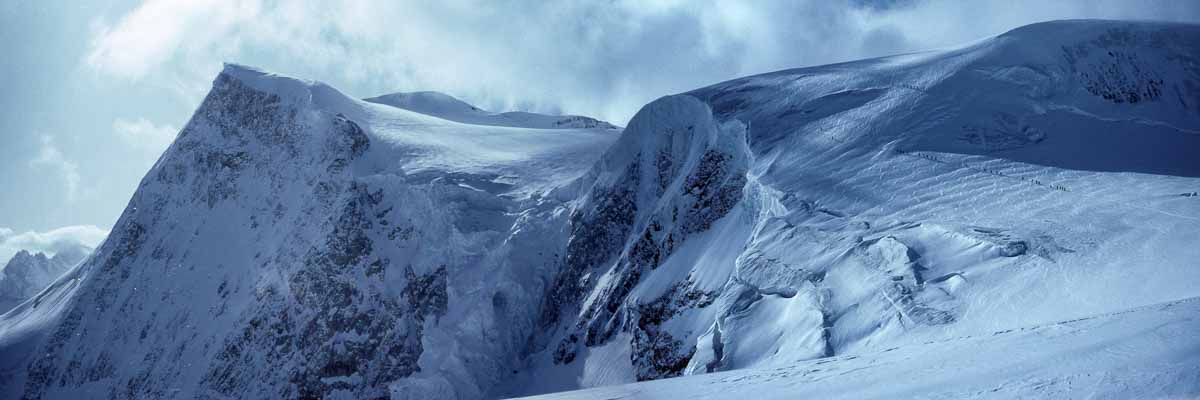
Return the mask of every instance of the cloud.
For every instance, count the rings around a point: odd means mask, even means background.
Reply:
[[[76,225],[63,227],[44,232],[29,231],[17,234],[12,229],[0,227],[0,267],[7,263],[12,256],[21,250],[46,253],[51,255],[66,249],[81,246],[94,248],[107,236],[108,232],[98,227],[91,225]]]
[[[652,98],[754,73],[953,45],[992,35],[1029,23],[1059,18],[1118,18],[1200,21],[1200,3],[1168,0],[1133,2],[1118,0],[978,0],[791,0],[744,2],[698,1],[497,2],[481,1],[406,2],[359,0],[313,2],[148,0],[119,18],[96,20],[86,64],[101,73],[171,87],[197,102],[223,61],[247,62],[273,71],[330,81],[348,92],[366,96],[393,90],[441,90],[493,109],[517,109],[588,114],[621,123]]]
[[[93,38],[86,60],[88,65],[100,71],[120,77],[136,80],[144,76],[154,68],[175,57],[185,42],[200,43],[215,40],[204,32],[219,35],[227,33],[225,28],[235,23],[251,22],[243,19],[253,16],[258,3],[254,1],[245,2],[216,0],[152,0],[144,2],[112,25],[102,18],[92,22]]]
[[[174,140],[179,129],[170,124],[158,125],[144,118],[133,120],[118,118],[113,121],[112,129],[116,136],[127,145],[144,153],[151,164]]]
[[[67,202],[73,202],[78,196],[80,181],[80,175],[78,171],[78,164],[73,161],[67,159],[61,151],[56,147],[52,137],[48,135],[41,135],[41,146],[39,151],[35,158],[30,161],[30,168],[49,168],[58,174],[61,178],[65,186],[66,198]]]

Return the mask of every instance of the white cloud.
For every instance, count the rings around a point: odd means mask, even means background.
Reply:
[[[98,227],[91,225],[76,225],[63,227],[44,232],[29,231],[18,234],[8,228],[0,227],[0,267],[7,263],[12,256],[21,250],[46,253],[52,255],[64,249],[81,245],[94,248],[107,236],[108,232]]]
[[[232,24],[244,22],[255,13],[258,1],[192,0],[147,0],[112,25],[100,18],[92,23],[93,37],[90,51],[86,57],[87,64],[100,71],[121,77],[135,80],[144,76],[158,66],[176,56],[185,43],[201,43],[212,40],[214,36],[224,35]]]
[[[152,163],[173,142],[179,129],[170,124],[158,125],[144,118],[133,120],[118,118],[113,122],[112,131],[127,145],[143,152],[149,162]]]
[[[101,72],[130,79],[152,78],[154,84],[176,89],[197,102],[223,61],[246,62],[279,72],[330,81],[353,94],[372,95],[391,90],[442,90],[490,108],[584,113],[621,123],[646,102],[662,95],[683,91],[748,74],[958,44],[1038,21],[1063,18],[1116,18],[1200,20],[1200,3],[1168,0],[1133,2],[1118,0],[983,0],[966,2],[954,0],[789,0],[748,2],[698,1],[497,2],[479,1],[400,2],[377,0],[333,0],[314,3],[253,0],[148,0],[115,21],[97,20],[86,64]]]
[[[41,146],[37,156],[30,161],[30,167],[35,168],[45,167],[54,170],[64,182],[67,202],[72,202],[77,198],[79,190],[80,180],[80,175],[78,171],[78,164],[73,161],[67,159],[64,155],[55,145],[52,137],[48,135],[41,135]]]

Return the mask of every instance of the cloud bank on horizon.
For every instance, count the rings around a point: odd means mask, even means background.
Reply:
[[[745,75],[953,45],[999,33],[1024,24],[1060,18],[1121,18],[1195,21],[1200,13],[1200,3],[1181,1],[1065,0],[1061,1],[1011,0],[857,0],[845,1],[803,0],[743,2],[665,0],[661,1],[561,2],[410,2],[345,0],[320,3],[204,0],[147,0],[121,16],[93,20],[91,47],[83,61],[96,72],[132,81],[147,81],[174,86],[183,94],[198,99],[223,61],[242,61],[276,71],[327,81],[361,97],[389,90],[440,90],[495,109],[579,113],[624,124],[641,105],[654,98]]]
[[[52,255],[65,249],[77,247],[81,244],[93,249],[107,236],[108,232],[98,227],[89,225],[63,227],[43,232],[29,231],[21,233],[15,233],[11,228],[0,227],[0,269],[18,252],[24,250],[34,253],[42,252]]]

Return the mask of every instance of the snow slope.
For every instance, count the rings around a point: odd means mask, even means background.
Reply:
[[[1018,328],[795,363],[775,368],[749,369],[529,397],[530,400],[639,399],[716,399],[753,398],[762,400],[808,398],[841,399],[944,398],[1001,399],[1024,398],[1190,398],[1200,391],[1200,337],[1193,333],[1200,329],[1200,297],[1059,322]]]
[[[467,399],[524,395],[742,369],[799,368],[819,362],[852,374],[870,359],[892,362],[876,370],[974,362],[973,341],[995,332],[1103,314],[1106,327],[1081,331],[1076,337],[1121,340],[1143,323],[1165,324],[1168,333],[1129,342],[1149,372],[1129,380],[1130,390],[1157,378],[1165,393],[1195,393],[1175,365],[1194,366],[1195,342],[1173,329],[1189,327],[1193,301],[1168,307],[1175,311],[1118,313],[1135,307],[1199,296],[1200,167],[1191,156],[1200,139],[1200,26],[1110,21],[1060,21],[1024,27],[965,47],[752,76],[660,99],[645,106],[621,132],[603,127],[550,130],[452,117],[477,111],[441,95],[417,95],[412,110],[348,98],[327,85],[230,65],[215,79],[212,91],[143,182],[111,234],[93,256],[0,320],[0,398],[328,398]],[[1036,328],[1036,334],[1000,335],[990,351],[999,358],[1020,342],[1086,358],[1095,353],[1041,338],[1051,328]],[[905,375],[870,375],[921,392],[939,389]],[[1097,357],[1097,373],[1121,373],[1120,357]],[[962,376],[984,386],[989,374],[964,371]],[[864,358],[893,348],[906,358]],[[930,341],[958,349],[931,356]],[[831,387],[852,382],[829,377]]]
[[[801,361],[1034,325],[1200,295],[1200,249],[1193,245],[1200,232],[1200,166],[1191,150],[1200,148],[1200,40],[1200,26],[1106,21],[1061,21],[1028,26],[960,48],[779,72],[730,81],[650,103],[632,120],[622,137],[598,166],[601,183],[580,197],[582,226],[607,224],[617,237],[574,231],[585,257],[574,263],[570,244],[563,273],[548,301],[547,333],[539,338],[543,350],[530,357],[527,373],[504,394],[517,395],[736,369],[786,366]],[[661,136],[684,140],[694,129],[745,141],[745,148],[724,147],[728,162],[678,173],[674,164],[647,156],[672,152]],[[689,171],[720,170],[716,182],[733,185],[737,206],[703,200],[724,188],[720,183],[695,192],[689,184],[647,203],[646,181],[665,175],[675,185]],[[691,229],[675,198],[695,197],[706,218],[701,229]],[[637,165],[606,160],[640,153]],[[743,186],[722,176],[744,172]],[[1167,343],[1179,352],[1191,351],[1186,343]],[[679,232],[697,231],[681,242]]]
[[[428,91],[422,92],[403,92],[388,94],[366,99],[367,102],[382,104],[462,123],[481,125],[552,129],[592,128],[607,129],[617,129],[617,127],[606,122],[583,116],[571,115],[550,115],[518,111],[495,113],[483,110],[444,93]]]

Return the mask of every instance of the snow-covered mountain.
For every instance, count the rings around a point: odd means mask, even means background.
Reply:
[[[228,64],[186,127],[143,181],[112,233],[93,256],[41,293],[0,318],[0,398],[477,398],[522,395],[690,375],[714,375],[577,395],[684,396],[678,385],[760,383],[769,368],[854,371],[884,362],[879,382],[910,379],[906,367],[945,370],[981,360],[1031,364],[1004,349],[1023,343],[1068,357],[1092,357],[1091,348],[1059,346],[1072,338],[1125,338],[1144,324],[1188,328],[1195,302],[1169,303],[1170,312],[1121,311],[1199,296],[1200,166],[1190,154],[1200,147],[1200,26],[1106,21],[1065,21],[1032,25],[964,47],[752,76],[657,100],[645,106],[621,132],[599,124],[563,129],[460,117],[489,114],[440,94],[399,95],[394,102],[353,100],[328,86]],[[1195,357],[1157,359],[1195,350],[1189,335],[1163,334],[1136,341],[1140,377],[1120,383],[1168,385],[1161,393],[1196,393],[1186,377],[1154,368],[1200,368]],[[771,375],[780,391],[816,376],[834,388],[850,379],[812,373]],[[1054,385],[1068,396],[1079,390],[1120,394],[1116,385]],[[1122,359],[1109,357],[1089,373],[1120,374]],[[1077,367],[1041,371],[1049,381],[1081,370]],[[1100,314],[1102,323],[1063,322]],[[1024,328],[995,340],[969,339]],[[975,369],[972,383],[992,377]]]
[[[526,129],[461,124],[391,107],[351,99],[328,86],[230,65],[215,79],[211,92],[140,186],[112,233],[89,261],[51,288],[0,319],[1,348],[8,365],[4,397],[47,398],[142,398],[169,397],[306,398],[344,395],[357,398],[387,396],[390,385],[402,393],[408,387],[457,388],[464,397],[480,397],[514,368],[536,319],[543,282],[552,279],[565,216],[558,201],[541,195],[581,175],[620,133],[609,129]]]
[[[0,271],[0,314],[7,312],[18,304],[30,298],[46,287],[53,281],[85,258],[92,249],[82,245],[75,246],[64,246],[56,253],[50,256],[40,252],[33,253],[23,250],[16,253]]]
[[[633,118],[622,137],[581,184],[563,271],[548,297],[540,352],[531,357],[527,376],[509,394],[523,394],[745,368],[781,367],[801,361],[1047,323],[1200,295],[1200,251],[1194,244],[1200,222],[1200,163],[1191,154],[1200,147],[1200,26],[1096,21],[1067,21],[1032,25],[960,48],[771,73],[732,81],[652,102]]]
[[[617,127],[607,122],[584,116],[570,115],[551,115],[517,111],[497,113],[486,111],[444,93],[429,91],[421,92],[400,92],[364,99],[368,102],[387,105],[448,120],[467,124],[532,128],[556,129],[595,128],[606,129],[617,129]]]

